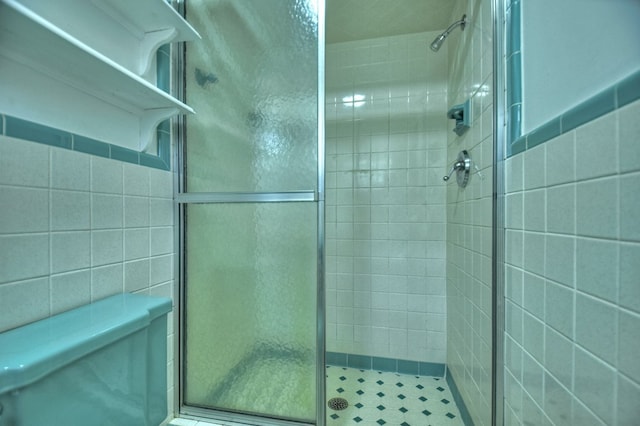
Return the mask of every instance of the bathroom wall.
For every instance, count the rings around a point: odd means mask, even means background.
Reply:
[[[459,20],[466,12],[468,23],[464,31],[454,30],[443,47],[449,49],[449,102],[447,108],[471,99],[471,126],[465,134],[458,136],[450,130],[455,126],[452,120],[447,121],[447,169],[453,164],[461,150],[467,150],[473,162],[470,180],[464,189],[460,188],[452,177],[447,186],[447,365],[474,424],[487,425],[491,423],[492,337],[492,271],[493,115],[493,40],[491,0],[469,0],[459,2],[451,17],[451,22]]]
[[[506,424],[606,424],[630,425],[636,423],[640,412],[640,370],[637,356],[640,351],[640,289],[638,285],[640,250],[640,223],[638,219],[640,178],[637,148],[640,138],[640,101],[636,101],[505,161],[506,163],[506,303],[505,380]]]
[[[613,15],[621,16],[620,28],[598,37],[600,42],[621,47],[609,50],[596,71],[611,66],[625,73],[604,73],[596,85],[581,85],[578,94],[582,103],[564,110],[536,131],[520,137],[512,146],[513,155],[505,161],[505,424],[593,424],[636,425],[640,410],[640,371],[637,357],[640,350],[640,291],[638,285],[640,250],[640,222],[636,219],[639,206],[640,170],[637,146],[640,141],[640,56],[625,51],[638,29],[632,24],[640,15],[640,9],[635,2],[591,2],[588,7],[604,7],[608,12],[596,15],[605,22]],[[575,48],[548,52],[548,58],[563,65],[565,58],[580,64],[582,52],[594,49],[590,37],[574,41]],[[508,21],[513,53],[522,50],[525,59],[530,48],[536,51],[537,44],[524,36],[519,46],[520,19]],[[561,95],[575,95],[575,74],[553,73],[555,92]],[[546,22],[551,33],[566,32],[566,20],[575,16],[574,11],[558,7],[556,19]],[[536,3],[522,9],[522,27],[527,28],[536,16]],[[593,33],[591,21],[578,19],[570,32]],[[523,2],[508,2],[511,16],[518,16]],[[525,111],[530,102],[541,100],[525,96],[522,100]],[[508,91],[520,87],[519,81],[507,84]],[[533,76],[529,67],[524,73],[525,81]],[[550,112],[558,106],[549,100]]]
[[[447,51],[436,54],[428,51],[428,45],[438,32],[423,33],[326,45],[326,265],[327,307],[327,351],[334,352],[438,363],[446,362],[445,239],[445,187],[441,179],[445,171],[446,151]]]
[[[0,115],[0,254],[0,332],[20,326],[117,293],[132,292],[172,297],[173,279],[173,197],[171,172],[124,162],[46,144],[8,137],[5,116]],[[169,386],[172,387],[172,345],[173,327],[169,320]],[[38,125],[30,128],[37,135]]]
[[[527,133],[588,98],[590,92],[596,93],[608,87],[611,81],[618,81],[637,70],[640,59],[640,50],[637,43],[640,38],[640,27],[637,22],[640,11],[640,2],[623,0],[603,1],[564,0],[560,2],[554,0],[520,1],[522,21],[521,39],[527,48],[521,51],[522,72],[525,77],[522,82],[523,99],[522,124],[523,133]],[[606,31],[593,30],[606,28]]]

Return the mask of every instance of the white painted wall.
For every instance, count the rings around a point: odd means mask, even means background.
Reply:
[[[523,134],[527,133],[629,75],[640,68],[640,1],[636,0],[522,0],[522,60],[523,82]]]

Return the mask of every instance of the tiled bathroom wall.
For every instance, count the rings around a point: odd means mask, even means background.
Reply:
[[[447,108],[471,100],[471,126],[461,137],[452,132],[454,121],[448,120],[447,169],[454,163],[460,150],[467,150],[472,160],[470,180],[464,190],[456,184],[455,175],[447,184],[447,365],[475,425],[487,425],[491,423],[492,283],[493,111],[493,56],[491,1],[483,0],[459,2],[450,19],[453,23],[466,13],[468,22],[464,30],[454,29],[443,48],[449,48],[449,102]]]
[[[80,306],[116,293],[131,292],[172,297],[174,253],[172,174],[168,171],[137,165],[48,145],[0,135],[0,271],[0,332]],[[172,346],[173,326],[169,320],[169,368],[171,372],[173,356]],[[172,387],[172,372],[168,383]]]
[[[447,52],[431,55],[427,45],[438,34],[434,32],[333,44],[327,45],[326,72],[326,233],[327,351],[334,352],[437,363],[446,361],[445,241],[445,187],[441,179],[445,171],[446,150]]]
[[[636,424],[639,415],[640,373],[638,358],[640,351],[640,289],[638,285],[640,250],[640,224],[637,213],[640,208],[640,169],[637,151],[640,134],[640,101],[636,101],[510,158],[506,161],[506,307],[505,378],[506,424],[594,424],[627,425]]]

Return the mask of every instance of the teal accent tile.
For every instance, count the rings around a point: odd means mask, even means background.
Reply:
[[[522,105],[520,104],[509,106],[509,114],[508,131],[509,141],[513,142],[521,136],[521,127],[522,117],[521,113],[522,109]]]
[[[110,145],[106,143],[78,135],[73,135],[73,150],[90,154],[102,157],[110,158]]]
[[[545,124],[535,129],[526,136],[527,143],[526,148],[529,149],[560,135],[561,133],[561,121],[559,117],[551,120]]]
[[[507,40],[506,53],[507,57],[511,56],[512,54],[521,50],[521,5],[519,1],[516,1],[511,4],[507,11],[506,17],[507,21],[507,33],[508,31]]]
[[[420,362],[414,361],[398,360],[398,368],[397,372],[403,374],[420,375]]]
[[[158,48],[158,52],[161,52],[168,56],[170,56],[170,51],[171,45],[169,44],[164,44]]]
[[[166,165],[167,169],[170,169],[171,159],[171,136],[167,133],[158,130],[157,135],[157,142],[158,156]]]
[[[521,53],[518,52],[507,59],[507,81],[508,85],[507,90],[507,106],[511,107],[511,106],[522,103],[522,85],[521,81],[522,77],[521,66]]]
[[[72,138],[70,133],[53,128],[28,121],[9,116],[6,116],[6,125],[5,134],[8,136],[49,145],[68,149],[72,149]]]
[[[330,352],[326,352],[325,356],[326,358],[326,363],[329,365],[344,367],[348,366],[347,365],[347,354],[341,353]]]
[[[445,365],[440,363],[419,362],[420,366],[419,375],[424,376],[430,376],[443,377],[445,373]]]
[[[139,156],[140,161],[140,165],[159,169],[164,170],[169,170],[169,166],[162,159],[157,156],[152,155],[144,153],[140,153]]]
[[[397,372],[397,360],[393,359],[376,357],[373,357],[372,364],[373,370],[379,371],[392,372]]]
[[[562,132],[564,133],[574,129],[615,109],[615,92],[614,88],[609,88],[585,101],[563,114],[561,118],[562,122]]]
[[[621,107],[637,100],[640,99],[640,71],[634,73],[630,76],[626,78],[616,85],[617,99],[617,106]]]
[[[361,369],[365,369],[369,370],[372,369],[372,360],[370,356],[356,355],[348,355],[347,362],[348,360],[348,367],[356,368]]]
[[[449,386],[451,393],[460,413],[460,416],[462,420],[464,425],[469,426],[474,426],[474,423],[470,415],[462,397],[451,373],[449,371],[446,377],[446,381]]]
[[[158,131],[161,131],[166,133],[169,134],[171,133],[171,121],[172,120],[169,119],[165,120],[158,125]]]
[[[519,138],[514,142],[511,145],[511,155],[515,155],[524,152],[526,149],[526,136],[522,136],[524,137]]]
[[[162,51],[158,51],[156,58],[156,64],[157,62],[156,71],[157,77],[156,82],[156,86],[165,92],[170,94],[170,56]]]
[[[111,158],[117,160],[135,164],[139,164],[139,153],[136,151],[114,145],[110,145],[111,153]]]

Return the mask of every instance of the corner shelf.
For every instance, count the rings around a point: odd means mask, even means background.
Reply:
[[[197,39],[200,35],[162,0],[59,0],[55,2],[0,0],[0,91],[4,94],[0,99],[0,111],[22,118],[140,151],[147,149],[154,138],[156,125],[173,115],[194,113],[192,108],[155,87],[155,73],[150,73],[157,48],[166,42]],[[69,19],[69,10],[74,10],[73,19]],[[136,39],[137,43],[121,44]],[[38,13],[27,6],[33,4]]]

